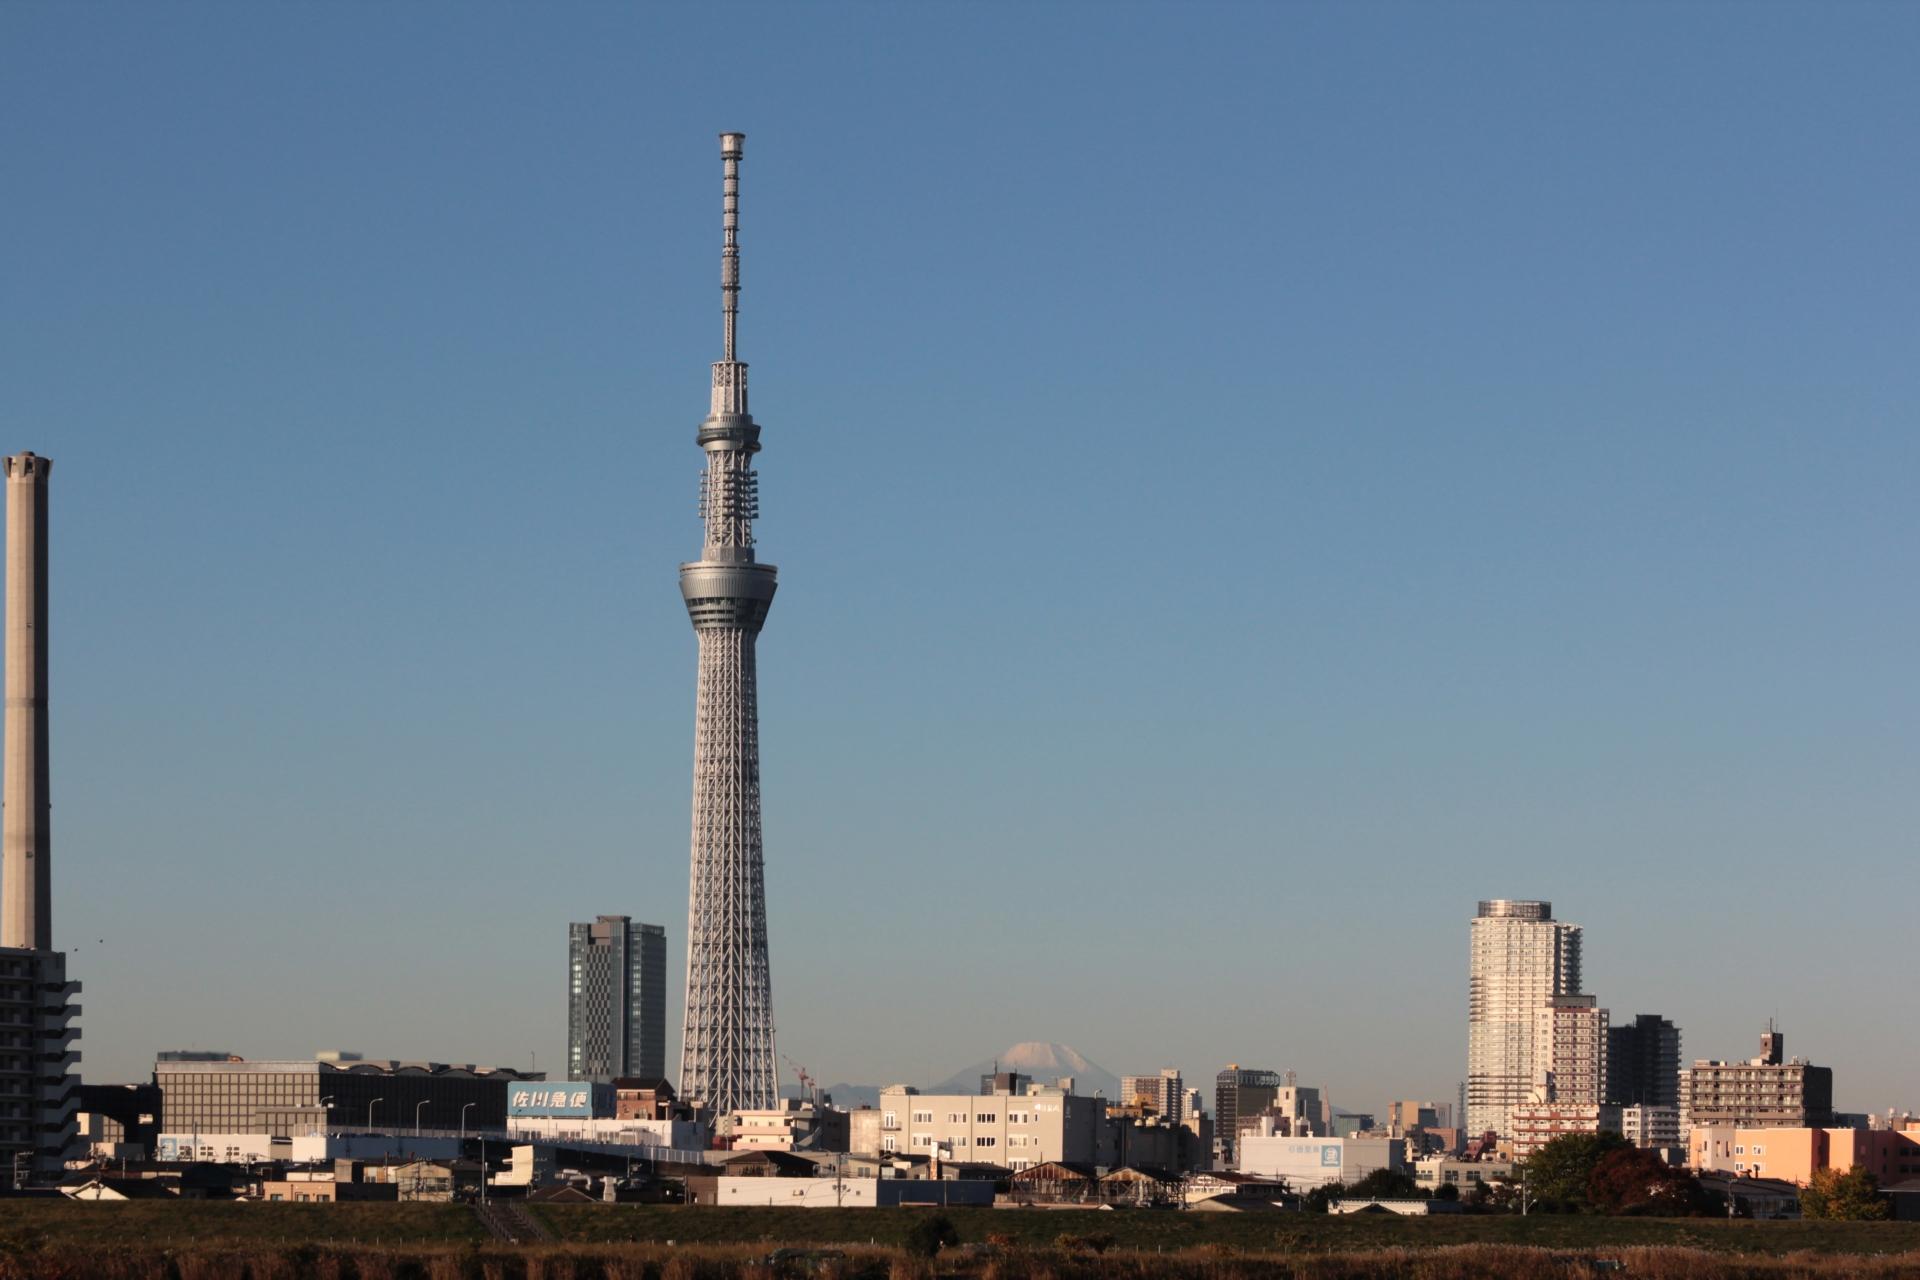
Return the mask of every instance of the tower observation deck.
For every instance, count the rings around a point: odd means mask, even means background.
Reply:
[[[710,411],[695,436],[707,459],[699,497],[706,535],[700,559],[680,566],[680,588],[699,643],[684,1034],[679,1093],[723,1115],[737,1109],[771,1108],[777,1100],[761,830],[755,648],[776,588],[776,568],[756,560],[752,525],[758,514],[758,478],[751,465],[761,434],[748,409],[748,366],[736,358],[740,277],[738,244],[739,172],[745,135],[721,134],[723,165],[723,359],[713,364]]]

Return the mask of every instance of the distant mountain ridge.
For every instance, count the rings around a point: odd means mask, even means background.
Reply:
[[[1084,1095],[1102,1094],[1111,1100],[1119,1099],[1120,1078],[1088,1059],[1070,1046],[1053,1042],[1021,1042],[993,1057],[969,1065],[940,1083],[927,1087],[929,1093],[978,1093],[981,1076],[994,1072],[1016,1072],[1042,1084],[1052,1084],[1057,1078],[1071,1076],[1074,1080],[1076,1093]]]
[[[1120,1079],[1067,1045],[1051,1042],[1021,1042],[991,1058],[979,1060],[942,1081],[921,1087],[921,1093],[977,1095],[981,1077],[995,1071],[1016,1072],[1040,1084],[1051,1084],[1060,1077],[1073,1077],[1077,1094],[1086,1095],[1102,1094],[1111,1101],[1120,1098]],[[837,1107],[848,1109],[877,1106],[882,1085],[838,1083],[826,1087],[822,1090]],[[785,1097],[800,1097],[797,1087],[786,1085],[780,1090]]]

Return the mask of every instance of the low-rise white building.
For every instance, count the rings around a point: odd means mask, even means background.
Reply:
[[[1386,1137],[1362,1138],[1309,1138],[1257,1133],[1244,1134],[1239,1145],[1238,1171],[1243,1174],[1284,1179],[1291,1189],[1302,1191],[1335,1183],[1351,1185],[1378,1169],[1403,1170],[1403,1142]]]
[[[626,1145],[682,1151],[700,1151],[707,1147],[705,1127],[692,1121],[630,1118],[515,1117],[508,1118],[507,1129],[510,1138],[554,1144]]]
[[[185,1134],[163,1133],[156,1138],[155,1159],[164,1162],[187,1162],[251,1164],[281,1160],[314,1158],[293,1155],[290,1139],[262,1133],[227,1133]]]
[[[882,1089],[877,1108],[851,1113],[849,1150],[863,1155],[900,1154],[998,1165],[1019,1171],[1048,1161],[1103,1166],[1111,1162],[1104,1098],[1075,1095],[1056,1086],[1029,1085],[1026,1092],[973,1095],[927,1095],[902,1084]]]
[[[826,1208],[886,1207],[908,1204],[990,1207],[994,1200],[994,1184],[989,1181],[969,1181],[818,1176],[808,1177],[721,1176],[713,1179],[714,1203],[723,1206]]]
[[[159,1134],[156,1140],[155,1157],[158,1161],[241,1164],[284,1162],[304,1164],[342,1159],[451,1159],[461,1155],[462,1143],[457,1137],[392,1133],[313,1133],[289,1137],[260,1133],[220,1134]]]
[[[1436,1190],[1445,1185],[1457,1186],[1464,1192],[1477,1185],[1509,1179],[1514,1165],[1508,1160],[1471,1161],[1442,1156],[1415,1159],[1412,1165],[1412,1172],[1417,1186],[1424,1190]]]

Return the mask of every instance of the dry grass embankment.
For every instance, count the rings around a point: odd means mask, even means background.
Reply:
[[[1242,1254],[1218,1248],[1162,1253],[1010,1248],[988,1256],[950,1253],[930,1262],[888,1248],[849,1247],[844,1256],[805,1272],[769,1263],[762,1249],[741,1245],[654,1245],[542,1246],[514,1249],[444,1246],[344,1246],[160,1248],[109,1246],[90,1250],[64,1244],[26,1252],[0,1250],[0,1280],[775,1280],[806,1273],[828,1280],[1085,1280],[1562,1280],[1610,1273],[1595,1270],[1594,1261],[1620,1264],[1620,1274],[1640,1280],[1887,1280],[1920,1276],[1920,1255],[1847,1256],[1801,1253],[1779,1257],[1672,1248],[1630,1248],[1597,1255],[1518,1246],[1478,1245],[1313,1254]]]
[[[1460,1280],[1592,1276],[1594,1259],[1624,1263],[1624,1275],[1662,1280],[1722,1280],[1750,1276],[1800,1280],[1920,1278],[1920,1224],[1467,1216],[1427,1219],[1139,1212],[945,1211],[968,1250],[942,1254],[935,1269],[901,1249],[910,1228],[931,1216],[924,1210],[795,1210],[606,1206],[533,1206],[568,1244],[514,1248],[490,1246],[468,1207],[456,1205],[311,1205],[169,1202],[118,1204],[0,1201],[0,1280],[573,1280],[775,1280],[792,1272],[762,1262],[777,1246],[822,1245],[847,1254],[816,1274],[847,1280],[913,1280],[933,1276],[1052,1280],[1235,1280],[1273,1277],[1282,1280]]]

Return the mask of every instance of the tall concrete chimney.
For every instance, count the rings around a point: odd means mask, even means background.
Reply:
[[[0,946],[50,951],[51,947],[49,743],[47,697],[48,656],[47,485],[52,461],[29,452],[5,457],[6,509],[4,774],[0,786]]]

